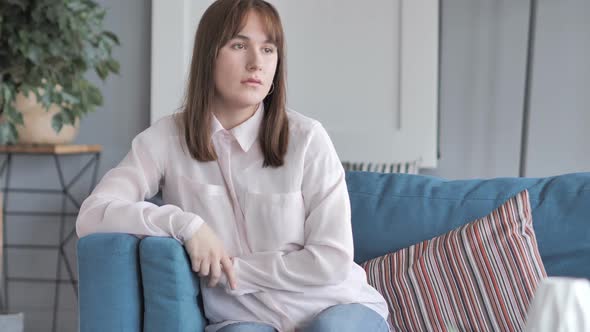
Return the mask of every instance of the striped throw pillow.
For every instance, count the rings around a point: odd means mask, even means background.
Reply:
[[[415,174],[419,174],[421,160],[413,160],[411,161],[402,162],[386,163],[362,162],[357,162],[343,161],[342,164],[345,171],[362,171],[366,172],[389,173],[396,173]]]
[[[490,214],[440,236],[368,261],[362,264],[367,273],[368,282],[387,299],[390,312],[390,323],[394,330],[409,331],[520,331],[525,325],[527,310],[537,286],[546,275],[538,250],[532,222],[528,192],[525,190],[509,200]]]

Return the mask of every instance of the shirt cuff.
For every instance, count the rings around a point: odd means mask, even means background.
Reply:
[[[204,222],[202,218],[196,215],[194,215],[194,217],[180,230],[178,235],[179,237],[180,242],[184,243],[185,242],[189,240],[199,229]]]

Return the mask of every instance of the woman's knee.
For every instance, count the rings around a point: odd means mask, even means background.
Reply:
[[[252,322],[241,322],[237,323],[233,323],[224,327],[217,331],[219,332],[276,332],[276,330],[271,326],[264,324]]]
[[[361,304],[343,304],[330,307],[319,313],[302,331],[307,332],[345,332],[366,331],[385,332],[389,331],[387,324],[383,318],[375,311]]]

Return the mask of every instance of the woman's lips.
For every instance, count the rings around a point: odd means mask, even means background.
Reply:
[[[261,81],[260,80],[252,79],[248,79],[241,82],[244,84],[261,85],[262,85]]]

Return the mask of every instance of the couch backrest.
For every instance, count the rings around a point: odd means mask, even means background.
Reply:
[[[488,214],[518,192],[528,188],[533,216],[533,223],[540,252],[548,275],[590,278],[590,173],[576,173],[543,178],[506,178],[459,180],[450,180],[424,175],[396,174],[384,174],[365,172],[347,172],[346,177],[352,208],[352,219],[355,249],[355,261],[359,263],[437,236]]]

